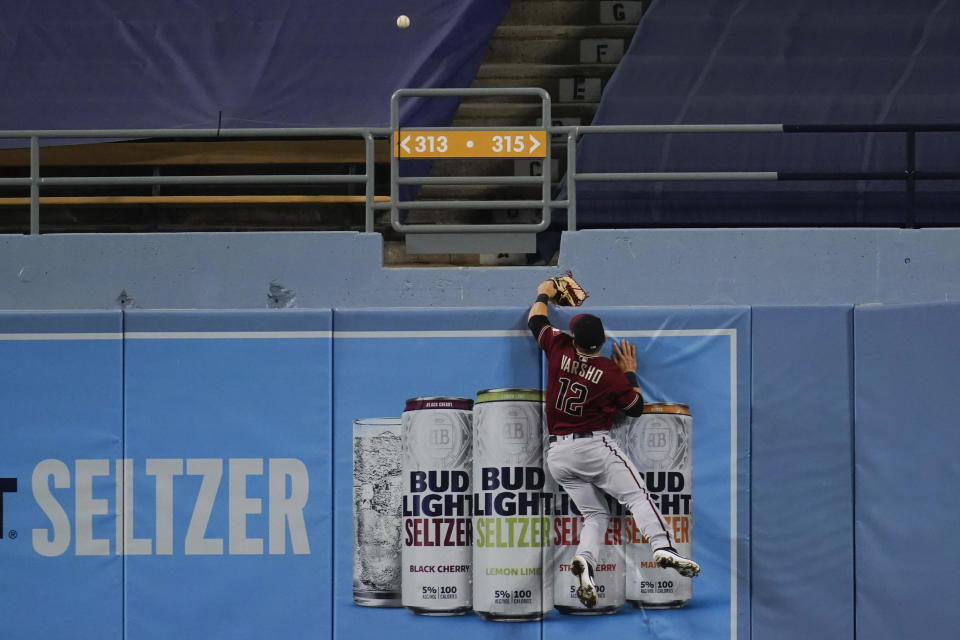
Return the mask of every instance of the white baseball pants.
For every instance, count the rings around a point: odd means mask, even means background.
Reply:
[[[550,443],[547,455],[547,464],[550,472],[575,503],[584,519],[577,553],[594,567],[608,525],[609,511],[602,490],[629,508],[641,532],[649,542],[651,551],[672,545],[667,526],[658,509],[648,495],[641,475],[630,460],[610,437],[602,432],[595,432],[592,437],[574,439],[570,436],[559,436],[556,442]]]

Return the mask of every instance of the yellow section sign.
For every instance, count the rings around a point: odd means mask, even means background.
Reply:
[[[402,130],[394,133],[394,156],[403,159],[438,158],[544,158],[546,154],[546,130],[488,130],[466,131]]]

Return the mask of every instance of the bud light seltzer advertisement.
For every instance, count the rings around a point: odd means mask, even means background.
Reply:
[[[348,490],[335,492],[334,636],[374,639],[388,625],[392,636],[419,638],[431,633],[454,633],[459,638],[559,638],[574,633],[626,634],[635,638],[675,637],[744,637],[737,593],[747,582],[734,572],[742,559],[735,530],[747,524],[743,488],[735,486],[737,451],[744,444],[737,432],[746,396],[740,389],[747,369],[748,317],[745,313],[609,309],[603,316],[609,338],[602,355],[610,356],[610,341],[625,339],[637,346],[639,383],[649,404],[683,404],[697,420],[697,439],[688,428],[668,435],[684,446],[684,467],[675,467],[626,441],[622,451],[632,450],[642,481],[651,481],[650,498],[683,552],[701,564],[702,574],[691,582],[668,568],[657,574],[630,573],[631,562],[654,568],[649,547],[634,530],[629,512],[614,503],[595,582],[603,597],[595,612],[580,605],[569,564],[579,542],[580,512],[553,479],[543,459],[548,435],[542,407],[545,363],[526,322],[526,309],[492,310],[375,310],[337,311],[334,338],[334,486],[347,485]],[[381,573],[400,576],[400,587],[360,596],[356,590],[357,561],[366,567],[364,540],[350,535],[370,507],[358,511],[351,494],[394,515],[394,567],[388,571],[389,555],[379,556]],[[371,416],[394,416],[404,444],[379,463],[400,477],[396,490],[375,478],[354,489],[351,465],[354,424]],[[550,319],[560,330],[567,327],[571,314],[551,307]],[[658,597],[632,596],[652,582]],[[682,490],[669,483],[672,473],[685,482]],[[649,439],[662,434],[651,426]]]

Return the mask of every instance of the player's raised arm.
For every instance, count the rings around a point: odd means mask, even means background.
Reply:
[[[548,315],[548,308],[547,303],[556,295],[557,291],[555,284],[552,280],[548,280],[541,283],[538,287],[536,300],[532,305],[528,314],[528,327],[540,347],[543,348],[540,339],[543,334],[545,329],[550,326]]]

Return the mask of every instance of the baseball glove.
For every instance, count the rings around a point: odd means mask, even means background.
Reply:
[[[571,271],[567,271],[566,275],[550,278],[557,289],[557,293],[553,300],[558,306],[581,306],[590,294],[574,279]]]

